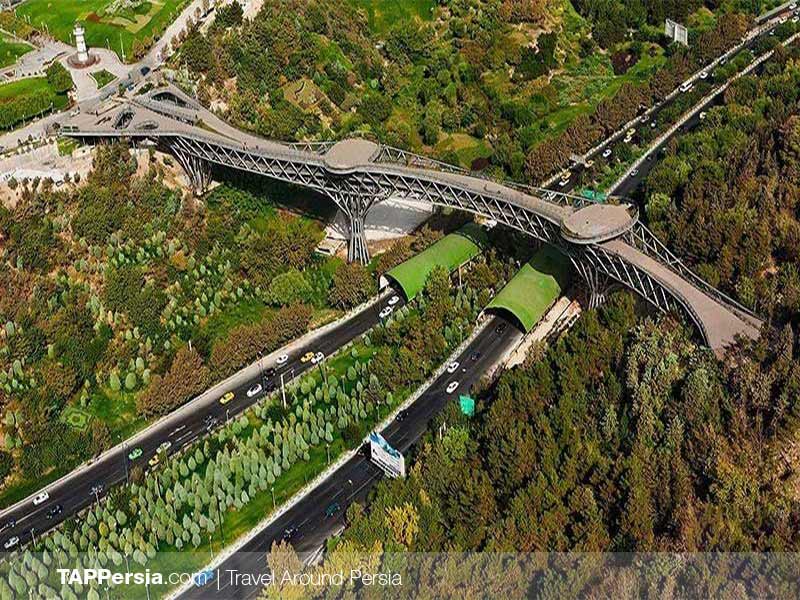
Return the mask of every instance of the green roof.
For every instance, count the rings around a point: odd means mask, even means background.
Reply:
[[[570,265],[568,260],[563,254],[546,245],[533,256],[519,271],[490,303],[487,308],[504,309],[514,315],[523,327],[526,333],[543,317],[545,313],[558,298],[570,279]]]
[[[435,267],[442,266],[451,271],[455,269],[481,253],[488,243],[487,235],[484,229],[475,223],[469,223],[459,230],[444,237],[422,252],[388,271],[385,275],[398,283],[402,289],[407,299],[413,299],[424,287],[428,276]]]

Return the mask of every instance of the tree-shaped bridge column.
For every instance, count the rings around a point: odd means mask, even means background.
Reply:
[[[173,144],[169,147],[172,153],[183,168],[189,178],[195,196],[201,196],[207,191],[211,178],[211,171],[209,163],[205,160],[185,151],[179,145]]]
[[[348,262],[357,261],[364,265],[368,264],[370,259],[365,232],[365,221],[368,212],[373,205],[382,199],[372,196],[365,196],[351,192],[329,192],[331,198],[344,213],[347,219],[348,235]]]

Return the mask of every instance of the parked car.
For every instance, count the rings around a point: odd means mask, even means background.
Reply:
[[[40,505],[45,502],[49,499],[49,492],[43,491],[36,495],[33,499],[33,505],[36,506]]]
[[[263,388],[260,384],[255,384],[255,385],[248,389],[246,393],[248,398],[251,398],[262,392]]]
[[[447,386],[446,390],[448,394],[450,394],[454,392],[458,387],[459,386],[459,382],[457,381],[453,381]]]
[[[229,391],[229,392],[225,393],[219,400],[220,404],[225,405],[231,401],[232,401],[234,397],[234,393]]]

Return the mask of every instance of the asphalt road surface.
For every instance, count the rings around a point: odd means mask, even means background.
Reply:
[[[14,536],[20,539],[13,549],[18,548],[104,496],[110,487],[126,480],[132,467],[148,468],[148,462],[157,452],[160,445],[169,442],[168,454],[172,454],[245,410],[263,397],[264,392],[248,397],[248,391],[259,383],[264,388],[279,388],[282,373],[285,382],[315,366],[310,362],[301,362],[302,355],[311,350],[329,355],[367,331],[380,321],[379,313],[389,302],[387,296],[333,329],[309,347],[294,351],[285,365],[276,368],[276,374],[263,382],[260,377],[243,382],[232,390],[235,397],[224,406],[216,399],[193,411],[180,411],[149,432],[143,440],[137,441],[136,447],[142,450],[141,456],[132,461],[128,457],[134,446],[123,447],[83,469],[78,469],[70,476],[45,488],[50,498],[37,506],[28,502],[3,515],[0,525],[0,548]],[[395,311],[406,302],[399,293]]]
[[[288,539],[300,556],[313,555],[330,536],[343,528],[346,508],[355,501],[365,501],[368,492],[384,475],[363,453],[359,452],[304,498],[278,518],[236,553],[223,562],[216,571],[214,579],[202,586],[195,586],[180,596],[181,600],[214,598],[235,600],[257,597],[262,591],[261,585],[247,585],[246,574],[256,575],[267,572],[266,555],[273,543],[282,540],[287,529],[296,530]],[[444,373],[411,405],[402,418],[388,425],[381,433],[391,445],[402,452],[406,453],[427,429],[430,422],[444,407],[448,401],[469,390],[481,377],[522,335],[518,329],[498,315],[480,335],[476,337],[457,359],[460,368],[453,374]],[[445,389],[453,381],[459,381],[459,386],[451,395]],[[335,502],[339,507],[331,517],[326,514]]]

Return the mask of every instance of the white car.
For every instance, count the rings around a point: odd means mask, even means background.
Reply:
[[[638,175],[638,169],[633,169],[630,174],[630,177],[634,177]]]
[[[386,306],[380,311],[379,316],[382,320],[383,319],[389,316],[393,311],[393,307],[391,306]]]
[[[562,179],[558,182],[558,186],[563,188],[564,187],[569,183],[569,178],[565,178],[567,179]]]
[[[699,118],[701,121],[706,119],[707,113],[706,111],[701,111],[699,115]]]
[[[455,361],[450,363],[447,367],[447,372],[452,374],[453,373],[457,371],[459,367],[459,362]]]
[[[800,22],[800,18],[799,16],[795,16],[791,19],[792,23],[796,23]]]
[[[43,491],[35,496],[33,499],[33,506],[37,506],[45,502],[49,499],[49,493],[45,491]]]
[[[693,83],[691,82],[685,82],[679,88],[682,93],[686,93],[687,92],[693,88]]]
[[[704,70],[700,74],[700,79],[705,80],[708,76],[708,72]]]
[[[447,386],[446,390],[448,394],[450,394],[454,392],[458,387],[459,386],[459,382],[457,381],[453,381]]]
[[[14,536],[10,538],[4,543],[4,549],[7,550],[11,549],[19,543],[19,538],[20,537]]]
[[[256,384],[247,391],[247,398],[251,398],[255,396],[261,392],[263,388],[260,384]]]
[[[611,148],[607,148],[603,151],[602,156],[603,158],[607,158],[611,156],[612,152]]]
[[[157,451],[159,453],[168,451],[171,447],[172,446],[172,442],[168,440],[163,442],[158,446]]]
[[[400,296],[395,295],[388,300],[388,304],[389,306],[393,306],[397,304],[400,300]]]
[[[317,364],[323,361],[325,357],[325,355],[321,352],[317,352],[313,357],[311,360],[312,364]]]
[[[289,357],[288,354],[282,354],[277,358],[276,363],[279,366],[284,364],[288,361]]]
[[[797,7],[797,3],[792,2],[788,7],[789,10],[795,10]]]

